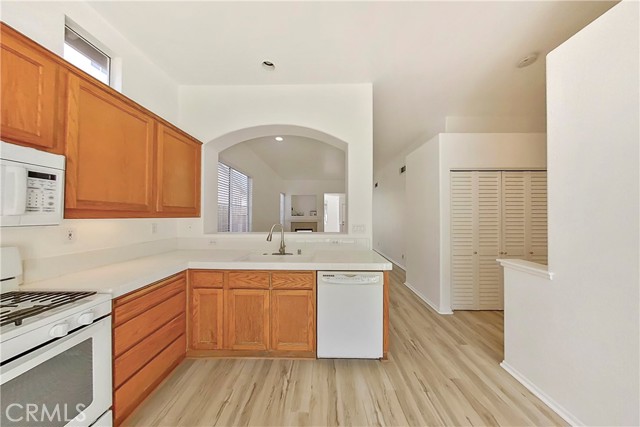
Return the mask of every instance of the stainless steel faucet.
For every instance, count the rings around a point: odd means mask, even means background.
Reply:
[[[272,226],[270,231],[266,239],[268,242],[272,241],[272,237],[273,233],[275,227],[279,226],[281,229],[281,240],[278,254],[281,255],[293,255],[290,253],[286,253],[286,249],[284,237],[284,228],[282,224],[278,223],[277,223]],[[274,255],[276,254],[275,252]]]

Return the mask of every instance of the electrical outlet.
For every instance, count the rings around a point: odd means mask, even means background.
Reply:
[[[151,224],[151,234],[157,234],[158,230],[158,223],[155,223],[155,222]]]
[[[363,224],[354,224],[352,227],[352,232],[355,233],[365,233],[366,229],[366,226]]]
[[[64,232],[64,242],[68,244],[75,243],[75,242],[77,238],[77,232],[75,228],[66,228]]]
[[[210,241],[209,239],[209,243],[208,241],[209,246],[216,246],[217,244],[217,240],[213,239],[211,239]]]

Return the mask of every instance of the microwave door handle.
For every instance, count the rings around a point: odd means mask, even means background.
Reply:
[[[1,206],[2,215],[23,215],[26,211],[27,183],[27,171],[24,167],[9,165],[2,165],[2,208]]]

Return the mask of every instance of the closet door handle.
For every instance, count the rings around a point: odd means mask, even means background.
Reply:
[[[475,251],[474,250],[474,254],[477,254],[479,252]]]

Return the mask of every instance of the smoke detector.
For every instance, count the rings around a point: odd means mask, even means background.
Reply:
[[[524,68],[531,65],[532,64],[538,59],[539,54],[536,52],[527,55],[518,61],[517,66],[517,68]]]

